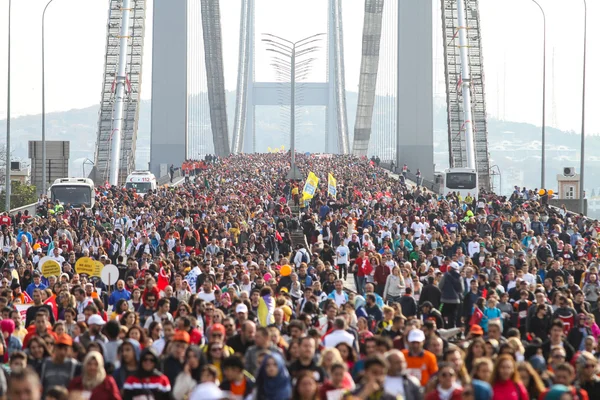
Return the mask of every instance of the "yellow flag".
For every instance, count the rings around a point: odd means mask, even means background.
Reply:
[[[272,151],[271,147],[268,147],[267,150],[268,153],[271,153]]]
[[[334,199],[336,198],[337,192],[337,182],[333,175],[330,172],[328,175],[328,195],[329,195]]]
[[[317,187],[318,187],[319,178],[312,172],[309,172],[309,174],[305,183],[303,190],[303,194],[307,195],[309,199],[313,197]]]

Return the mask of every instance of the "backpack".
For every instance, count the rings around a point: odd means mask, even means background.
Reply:
[[[309,258],[307,253],[306,250],[302,251],[303,250],[300,250],[301,254],[301,262],[304,263],[308,264],[309,262]]]

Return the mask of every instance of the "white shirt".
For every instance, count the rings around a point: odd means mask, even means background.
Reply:
[[[469,257],[471,257],[472,258],[475,254],[480,252],[480,243],[476,241],[470,241],[468,245],[468,249]]]
[[[336,248],[337,257],[337,265],[346,264],[347,266],[348,262],[349,248],[345,245],[341,245]]]
[[[355,339],[353,335],[343,330],[335,330],[329,334],[323,339],[323,343],[325,347],[330,347],[332,348],[336,346],[340,343],[345,343],[352,347]]]
[[[346,299],[344,291],[340,294],[339,295],[337,291],[334,291],[335,301],[335,302],[338,307],[341,306],[346,303]]]
[[[422,233],[423,234],[425,230],[425,226],[423,223],[419,222],[420,223],[414,222],[411,225],[411,229],[413,229],[415,233],[415,237],[420,237]]]
[[[386,376],[384,380],[384,384],[383,384],[385,392],[397,397],[404,398],[404,379],[406,378],[400,376],[396,377],[390,376]]]
[[[212,291],[209,293],[207,293],[203,290],[197,294],[197,297],[201,299],[206,302],[214,302],[215,300],[214,291]]]

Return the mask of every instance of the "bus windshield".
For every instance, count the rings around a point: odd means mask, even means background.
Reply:
[[[475,189],[477,183],[476,174],[469,172],[450,172],[446,174],[446,187],[449,189]]]
[[[92,200],[90,188],[86,186],[75,185],[73,186],[62,185],[60,186],[55,186],[51,187],[51,197],[52,201],[59,201],[64,204],[70,204],[74,207],[80,207],[84,204],[87,208],[92,206],[91,201]]]
[[[127,182],[125,186],[126,186],[126,189],[135,189],[137,193],[147,193],[152,187],[152,183],[148,182]]]

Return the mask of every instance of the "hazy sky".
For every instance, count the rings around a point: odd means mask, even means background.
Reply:
[[[541,13],[531,0],[480,0],[488,113],[499,118],[541,124],[542,42]],[[103,76],[108,0],[55,0],[48,9],[46,17],[46,100],[48,112],[87,107],[99,102]],[[545,8],[548,20],[547,95],[547,124],[579,132],[581,127],[583,0],[538,0]],[[12,116],[41,113],[41,15],[47,0],[13,0],[12,61]],[[319,32],[326,32],[326,0],[256,0],[257,39],[261,32],[269,32],[295,40]],[[600,24],[591,23],[600,19],[600,2],[592,0],[588,4],[587,116],[586,130],[589,134],[600,132],[600,103]],[[357,90],[359,75],[363,10],[363,0],[344,0],[345,61],[347,90]],[[221,0],[226,87],[235,90],[236,78],[240,7],[240,0]],[[0,8],[0,118],[6,118],[7,0],[1,0]],[[443,45],[440,26],[439,0],[432,0],[434,4],[436,26],[433,48],[435,62],[436,95],[443,96]],[[152,2],[148,1],[148,22],[144,60],[142,97],[148,99],[151,94],[151,34]],[[257,81],[274,79],[263,46],[257,42]],[[325,54],[323,50],[312,78],[323,81],[325,75]],[[387,0],[388,7],[392,7],[394,0]]]

